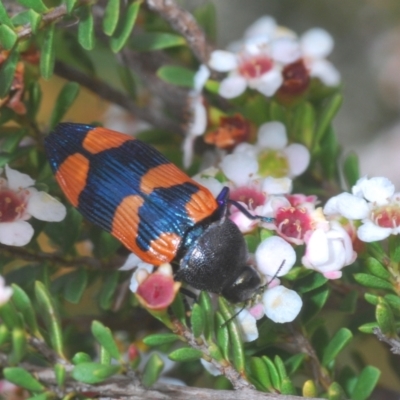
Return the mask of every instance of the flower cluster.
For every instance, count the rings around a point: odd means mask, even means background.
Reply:
[[[325,86],[337,86],[340,82],[340,75],[336,69],[326,58],[333,49],[333,39],[327,32],[319,28],[311,29],[299,37],[291,30],[278,26],[272,17],[264,16],[259,19],[245,31],[244,38],[230,46],[231,51],[219,50],[213,51],[208,65],[213,69],[220,72],[228,72],[228,76],[220,84],[219,92],[221,96],[229,99],[239,96],[248,88],[254,89],[266,96],[271,97],[279,91],[296,95],[305,91],[309,87],[310,78],[318,78]]]
[[[30,241],[34,233],[33,227],[27,222],[32,216],[40,220],[52,222],[62,221],[66,215],[66,209],[64,205],[45,192],[39,191],[33,187],[35,181],[27,175],[13,169],[6,165],[5,170],[5,178],[0,176],[0,243],[15,246],[24,246]]]

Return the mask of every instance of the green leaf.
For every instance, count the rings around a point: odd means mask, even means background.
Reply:
[[[82,352],[78,352],[73,356],[72,361],[73,364],[76,365],[84,363],[90,363],[91,361],[91,356],[86,353]]]
[[[396,329],[395,322],[392,310],[386,301],[381,297],[378,298],[378,303],[376,307],[375,316],[379,326],[383,334],[390,337],[394,337],[396,334]]]
[[[88,281],[88,276],[87,271],[83,268],[79,268],[74,271],[68,274],[68,278],[65,286],[64,287],[64,298],[71,303],[78,304],[86,288]]]
[[[278,371],[280,378],[281,382],[286,376],[287,378],[287,374],[285,366],[281,358],[277,355],[276,355],[274,359],[274,363]]]
[[[182,324],[186,326],[186,312],[182,294],[178,292],[178,294],[175,298],[171,306],[171,307],[173,314]]]
[[[268,368],[269,374],[273,388],[280,390],[281,383],[279,374],[277,369],[274,363],[267,356],[263,356],[262,359],[265,364]]]
[[[326,367],[330,362],[334,360],[341,350],[349,343],[352,338],[352,334],[350,330],[346,328],[341,328],[334,336],[328,344],[325,349],[323,353],[322,361],[322,365]]]
[[[372,257],[368,257],[365,262],[365,264],[369,272],[377,277],[388,281],[391,279],[391,275],[389,271],[376,259]]]
[[[337,382],[334,382],[329,386],[328,391],[328,399],[331,400],[343,400],[347,399],[347,397],[343,389]]]
[[[33,306],[29,297],[24,290],[17,285],[16,284],[12,284],[13,293],[12,298],[13,303],[17,309],[23,316],[25,322],[31,331],[36,337],[40,338],[42,337],[38,328],[35,313]]]
[[[76,82],[67,82],[60,91],[56,100],[56,102],[51,115],[49,123],[50,130],[54,129],[54,128],[62,119],[73,103],[77,97],[79,93],[80,87]]]
[[[91,5],[87,5],[79,7],[79,13],[80,21],[78,27],[78,40],[82,47],[86,50],[91,50],[95,47],[94,24],[94,19],[91,7]]]
[[[15,327],[21,327],[21,322],[19,318],[18,319],[18,315],[17,311],[14,306],[11,302],[7,302],[7,303],[1,305],[0,308],[0,316],[2,323],[4,323],[9,330],[11,330]]]
[[[1,66],[0,71],[0,98],[5,98],[8,93],[11,87],[14,77],[16,66],[19,59],[19,54],[15,49],[10,52],[9,56]]]
[[[5,50],[10,50],[15,44],[17,40],[17,35],[13,29],[6,25],[0,25],[0,44],[4,49]]]
[[[355,185],[360,176],[359,165],[358,157],[356,153],[352,152],[348,154],[344,161],[343,168],[344,177],[345,177],[347,184],[349,188]]]
[[[0,1],[0,23],[8,26],[11,28],[13,28],[13,24],[9,16],[5,7],[4,6],[2,1]]]
[[[50,79],[53,73],[55,60],[54,34],[55,30],[54,24],[51,24],[45,32],[44,36],[44,40],[41,47],[40,68],[40,73],[44,79]]]
[[[195,338],[196,338],[200,337],[203,332],[205,323],[205,319],[203,311],[199,304],[195,303],[192,308],[191,315],[191,319],[190,317],[191,323],[192,331]]]
[[[78,381],[90,384],[94,384],[99,383],[103,381],[109,377],[116,374],[119,371],[120,367],[116,365],[107,365],[91,362],[81,363],[75,366],[72,372],[72,377]]]
[[[25,331],[19,328],[14,328],[11,333],[12,348],[12,352],[10,356],[10,363],[15,364],[17,364],[22,360],[26,353],[27,349],[27,341]]]
[[[103,30],[106,35],[111,36],[114,32],[117,26],[119,18],[120,12],[120,0],[108,0],[107,6],[106,6],[104,14],[103,23],[102,21],[103,26]]]
[[[166,65],[158,69],[156,74],[159,78],[168,83],[175,85],[189,88],[193,88],[194,82],[194,78],[195,72],[186,68],[177,66]]]
[[[326,283],[329,280],[322,275],[323,274],[317,273],[312,273],[301,279],[297,282],[298,286],[297,287],[297,291],[300,293],[306,293],[320,287]]]
[[[229,359],[229,352],[230,346],[229,333],[227,324],[225,324],[225,320],[221,313],[218,310],[215,314],[216,335],[218,344],[224,358],[227,360]]]
[[[159,377],[164,367],[164,363],[159,354],[153,353],[150,357],[144,368],[142,376],[142,383],[145,387],[149,387],[155,383]]]
[[[47,328],[49,332],[51,343],[53,348],[60,356],[64,358],[63,351],[63,344],[62,331],[59,319],[52,298],[50,294],[42,282],[36,281],[35,284],[35,293],[41,314],[44,317]]]
[[[186,44],[186,40],[181,36],[175,34],[159,32],[148,32],[146,33],[138,34],[133,37],[131,41],[130,45],[134,50],[139,51],[146,51],[159,50],[172,47],[181,46]]]
[[[31,10],[28,10],[28,16],[30,25],[33,33],[35,34],[37,33],[40,26],[40,23],[42,19],[42,16],[38,13],[33,10],[33,9],[29,9]]]
[[[296,372],[300,367],[303,362],[306,358],[306,354],[296,354],[286,359],[284,363],[287,371],[287,375],[289,376]]]
[[[110,40],[110,44],[112,51],[116,53],[120,51],[125,45],[131,33],[135,23],[142,1],[138,0],[130,4],[127,8],[122,18],[120,18],[116,31],[113,36]]]
[[[329,297],[330,291],[329,287],[325,285],[320,287],[306,294],[307,301],[304,301],[304,309],[302,312],[302,320],[307,321],[314,317],[322,308],[325,304]]]
[[[4,368],[3,372],[5,379],[13,383],[18,386],[34,392],[38,392],[42,391],[46,388],[38,381],[28,372],[24,369],[19,367],[14,367],[10,368]]]
[[[38,13],[44,13],[49,10],[48,9],[42,0],[17,0],[20,4],[27,8],[28,8],[32,9]]]
[[[353,400],[365,400],[369,399],[372,392],[378,382],[381,373],[380,370],[372,366],[366,366],[362,371],[358,378],[357,382],[352,393],[351,398]]]
[[[384,299],[391,305],[394,310],[396,310],[400,311],[400,298],[398,295],[392,294],[388,294],[384,296]]]
[[[42,98],[42,93],[41,88],[39,82],[35,81],[34,81],[29,85],[28,92],[29,94],[27,106],[27,115],[30,120],[35,120],[36,117],[40,107]]]
[[[8,329],[5,324],[0,324],[0,346],[1,346],[7,342],[9,341],[10,337],[10,333]]]
[[[174,342],[178,340],[182,340],[181,336],[171,333],[163,333],[159,334],[156,334],[150,335],[146,337],[143,339],[143,343],[149,346],[156,346],[173,343]]]
[[[302,143],[309,148],[311,148],[314,139],[314,135],[315,121],[316,119],[314,107],[308,102],[301,102],[295,109],[293,114],[292,129],[293,133],[291,139]]]
[[[198,359],[202,358],[203,354],[200,350],[195,349],[188,347],[184,347],[176,350],[170,353],[168,357],[173,361],[177,361],[181,362],[198,360]]]
[[[356,281],[360,284],[366,287],[374,289],[378,289],[393,290],[392,285],[388,282],[387,281],[377,277],[368,274],[362,273],[357,273],[353,275]]]
[[[117,65],[117,72],[120,80],[124,88],[130,96],[130,97],[135,98],[136,96],[136,87],[137,85],[134,77],[130,68],[121,65]]]
[[[54,370],[56,378],[57,385],[60,387],[63,387],[65,382],[66,377],[66,373],[65,366],[61,364],[55,364],[54,366]]]
[[[256,385],[257,389],[265,391],[272,391],[272,384],[270,379],[268,367],[262,359],[258,357],[251,357],[249,364],[249,369],[250,373],[248,374],[252,379],[252,380]]]
[[[204,313],[204,320],[205,324],[204,329],[204,335],[207,341],[211,341],[214,330],[214,316],[215,312],[212,303],[210,295],[206,292],[202,291],[199,298],[199,303]]]
[[[26,130],[25,129],[21,129],[16,131],[12,131],[7,137],[4,137],[2,143],[1,148],[1,152],[14,153],[17,148],[18,148],[19,144],[22,139],[26,134]]]
[[[374,295],[370,293],[365,293],[364,296],[365,300],[369,303],[376,306],[378,303],[378,296]]]
[[[218,300],[220,310],[224,318],[227,322],[229,334],[231,351],[234,365],[236,370],[240,373],[244,373],[245,367],[245,359],[243,345],[240,332],[227,301],[222,297],[220,296]]]
[[[362,325],[359,328],[358,326],[358,330],[364,333],[371,334],[375,331],[373,330],[379,327],[377,322],[374,321],[374,322],[367,323]]]
[[[104,326],[101,322],[97,321],[93,321],[91,326],[91,330],[93,335],[100,344],[109,352],[111,356],[117,360],[121,360],[121,355],[115,342],[111,331],[109,328]]]
[[[105,281],[101,290],[99,296],[100,307],[105,310],[110,309],[112,305],[112,301],[118,284],[119,272],[115,271],[107,275],[104,279]]]
[[[74,8],[76,3],[77,3],[77,0],[65,0],[67,8],[68,15],[69,14],[70,14]]]
[[[280,393],[283,395],[288,395],[292,394],[292,395],[296,394],[296,390],[294,385],[289,378],[287,376],[283,378],[281,384]]]
[[[121,243],[109,233],[97,227],[93,227],[91,231],[91,235],[90,235],[95,247],[94,252],[95,257],[102,258],[107,258],[115,254],[116,250],[121,247]]]
[[[285,107],[284,107],[275,101],[271,101],[269,105],[269,119],[272,121],[279,121],[283,123],[284,124],[286,124],[286,119],[287,119]]]
[[[344,97],[340,94],[336,94],[329,98],[326,102],[318,116],[317,121],[317,126],[315,136],[315,140],[314,144],[320,143],[332,121],[334,117],[338,111],[341,105]]]

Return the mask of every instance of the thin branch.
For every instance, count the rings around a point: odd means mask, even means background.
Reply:
[[[207,42],[206,37],[203,30],[197,23],[192,14],[181,8],[172,0],[146,0],[146,4],[151,10],[156,12],[165,20],[170,24],[172,28],[184,36],[187,41],[190,48],[201,63],[207,64],[212,47]]]
[[[373,333],[376,335],[379,340],[388,344],[392,347],[390,349],[393,354],[400,354],[400,340],[397,338],[390,338],[383,334],[379,327],[373,329]]]
[[[143,108],[136,105],[132,99],[128,96],[109,85],[103,81],[90,76],[60,61],[56,61],[55,66],[55,73],[67,80],[76,82],[88,89],[100,97],[123,108],[139,119],[143,120],[149,123],[153,126],[165,130],[176,133],[182,133],[182,128],[179,124],[164,116],[157,107],[151,107]]]
[[[32,252],[24,247],[8,246],[0,244],[0,254],[6,257],[15,257],[26,261],[41,262],[48,262],[55,265],[66,267],[78,267],[85,266],[97,270],[111,270],[118,266],[122,265],[122,260],[118,259],[114,259],[109,262],[104,262],[92,257],[86,257],[66,258],[53,253],[37,252]]]

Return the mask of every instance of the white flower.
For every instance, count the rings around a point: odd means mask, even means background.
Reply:
[[[218,376],[222,374],[221,370],[216,367],[215,365],[210,362],[207,361],[202,358],[201,357],[200,361],[203,366],[210,374],[214,376]]]
[[[381,177],[368,178],[364,177],[359,179],[352,189],[353,194],[346,193],[342,193],[330,199],[324,207],[324,214],[334,216],[339,214],[350,220],[361,220],[362,224],[357,230],[357,235],[360,240],[366,242],[371,242],[386,239],[389,235],[400,233],[400,193],[395,193],[395,187],[387,178]]]
[[[256,322],[256,319],[248,310],[244,309],[236,316],[236,320],[240,328],[241,335],[243,341],[248,342],[253,341],[257,339],[259,335]]]
[[[262,302],[264,306],[264,310],[267,317],[273,321],[279,323],[284,323],[293,321],[296,318],[300,311],[302,306],[302,299],[296,292],[281,285],[279,285],[265,291],[262,297]]]
[[[12,295],[13,291],[12,288],[5,285],[5,281],[3,277],[0,274],[0,306],[8,302],[8,301]]]
[[[339,223],[335,221],[331,221],[329,225],[326,229],[318,228],[313,231],[307,241],[307,245],[305,254],[302,260],[303,265],[307,268],[315,270],[321,273],[328,279],[336,279],[342,276],[341,268],[351,264],[355,261],[357,255],[353,249],[351,238]]]
[[[64,219],[66,215],[66,209],[64,205],[46,193],[38,191],[31,186],[36,182],[27,175],[12,169],[6,164],[5,171],[6,179],[0,177],[0,243],[16,246],[24,246],[30,241],[34,233],[32,226],[26,220],[30,219],[32,216],[40,220],[52,222],[58,222]]]
[[[292,246],[286,241],[280,237],[276,236],[271,236],[260,243],[256,250],[255,257],[257,266],[257,270],[265,276],[273,277],[278,276],[278,277],[286,275],[294,265],[296,261],[296,255]]]
[[[251,179],[258,170],[258,164],[257,160],[247,154],[241,153],[228,154],[230,155],[225,156],[220,165],[221,169],[227,178],[234,182],[236,186],[241,186],[245,185],[249,183]]]
[[[304,61],[312,77],[318,78],[327,86],[337,86],[340,82],[340,75],[336,68],[330,62],[325,59],[332,51],[334,44],[333,39],[329,33],[322,29],[318,28],[313,28],[303,34],[300,39],[300,44]]]

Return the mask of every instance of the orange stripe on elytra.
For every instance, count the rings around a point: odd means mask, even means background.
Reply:
[[[84,149],[93,154],[112,148],[116,148],[120,146],[127,141],[135,139],[125,134],[104,128],[98,127],[89,131],[86,135],[83,141],[82,145]]]
[[[172,261],[176,254],[181,240],[180,236],[173,233],[162,233],[157,239],[150,242],[150,247],[148,251],[144,251],[137,246],[136,239],[138,235],[139,215],[139,209],[145,201],[140,195],[131,195],[124,198],[114,213],[112,228],[111,233],[116,237],[130,250],[144,261],[155,265],[159,265],[163,263]]]
[[[55,175],[56,179],[66,195],[66,196],[73,206],[78,207],[80,193],[85,189],[89,168],[89,161],[86,157],[79,153],[75,153],[66,158],[64,162],[59,167]]]
[[[140,185],[140,191],[146,194],[150,194],[155,188],[167,188],[184,183],[189,182],[193,183],[198,186],[199,186],[196,182],[192,181],[185,173],[180,170],[172,163],[160,165],[151,169],[141,178]]]
[[[187,213],[194,223],[196,223],[202,220],[206,217],[211,215],[218,207],[218,204],[213,196],[209,190],[204,187],[202,187],[200,191],[192,194],[191,198],[185,207]]]

